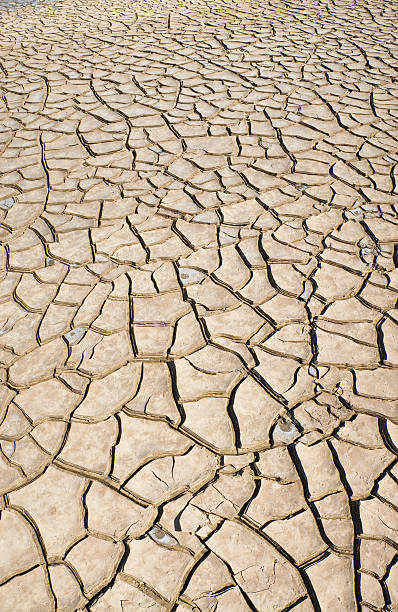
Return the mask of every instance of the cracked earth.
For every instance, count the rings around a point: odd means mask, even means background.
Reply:
[[[197,1],[58,0],[33,6],[2,8],[0,23],[0,612],[187,612],[313,612],[398,611],[398,113],[396,1],[382,3],[344,0]]]

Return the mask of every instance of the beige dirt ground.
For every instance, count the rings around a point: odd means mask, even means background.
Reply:
[[[398,93],[397,2],[331,0],[250,2],[236,1],[57,0],[1,12],[0,25],[0,612],[283,612],[398,611]]]

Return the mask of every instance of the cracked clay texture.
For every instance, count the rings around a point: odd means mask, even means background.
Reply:
[[[397,0],[244,0],[67,0],[12,6],[1,0],[0,27],[0,612],[398,612],[398,67]]]

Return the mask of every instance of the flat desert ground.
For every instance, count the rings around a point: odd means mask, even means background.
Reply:
[[[0,612],[398,612],[398,1],[357,0],[195,0],[64,0],[10,5],[2,0],[0,14]]]

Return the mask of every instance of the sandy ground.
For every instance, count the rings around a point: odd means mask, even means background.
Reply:
[[[186,612],[339,612],[398,611],[398,250],[398,68],[397,2],[299,1],[166,1],[58,0],[3,10],[0,21],[0,612]]]

